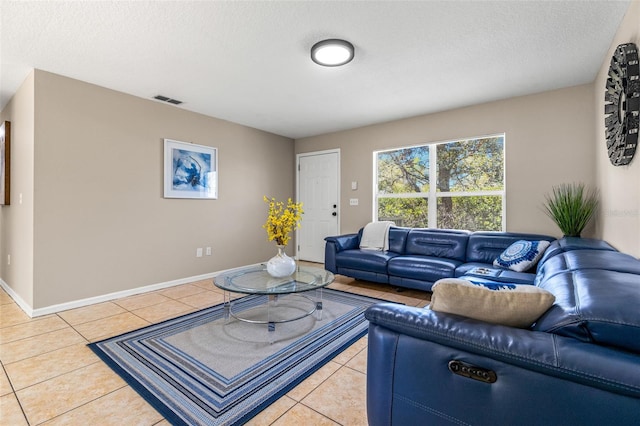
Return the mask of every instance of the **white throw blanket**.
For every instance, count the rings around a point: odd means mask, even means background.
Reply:
[[[395,223],[391,221],[380,221],[378,222],[373,222],[369,223],[364,227],[360,244],[360,249],[383,251],[387,251],[389,248],[389,228],[395,225]]]

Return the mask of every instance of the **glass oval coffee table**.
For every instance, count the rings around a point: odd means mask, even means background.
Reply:
[[[270,333],[275,331],[275,324],[299,320],[316,313],[316,319],[322,320],[322,289],[334,281],[334,274],[321,268],[306,266],[298,266],[292,275],[281,278],[275,278],[269,275],[264,264],[239,268],[214,276],[213,283],[224,291],[224,299],[225,319],[232,317],[238,320],[251,323],[266,324]],[[241,311],[234,310],[232,293],[237,293],[249,295],[265,295],[265,302],[259,306],[260,311],[253,309]]]

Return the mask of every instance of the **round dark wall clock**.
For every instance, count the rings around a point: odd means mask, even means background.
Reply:
[[[638,140],[640,100],[640,72],[637,49],[635,43],[626,43],[618,45],[611,59],[606,85],[605,98],[605,131],[609,159],[614,166],[628,165],[634,157]]]

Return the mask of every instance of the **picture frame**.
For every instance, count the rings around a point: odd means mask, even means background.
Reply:
[[[211,199],[218,199],[218,161],[217,148],[169,139],[164,139],[164,198]]]
[[[4,121],[0,126],[0,205],[10,205],[10,188],[11,166],[11,123],[8,121]]]

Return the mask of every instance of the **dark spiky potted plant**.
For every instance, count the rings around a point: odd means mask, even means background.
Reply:
[[[584,228],[596,212],[598,205],[598,191],[593,189],[587,189],[585,185],[581,183],[576,183],[572,184],[563,184],[553,187],[551,194],[545,195],[546,201],[544,205],[545,212],[558,226],[563,233],[565,237],[580,237]]]

